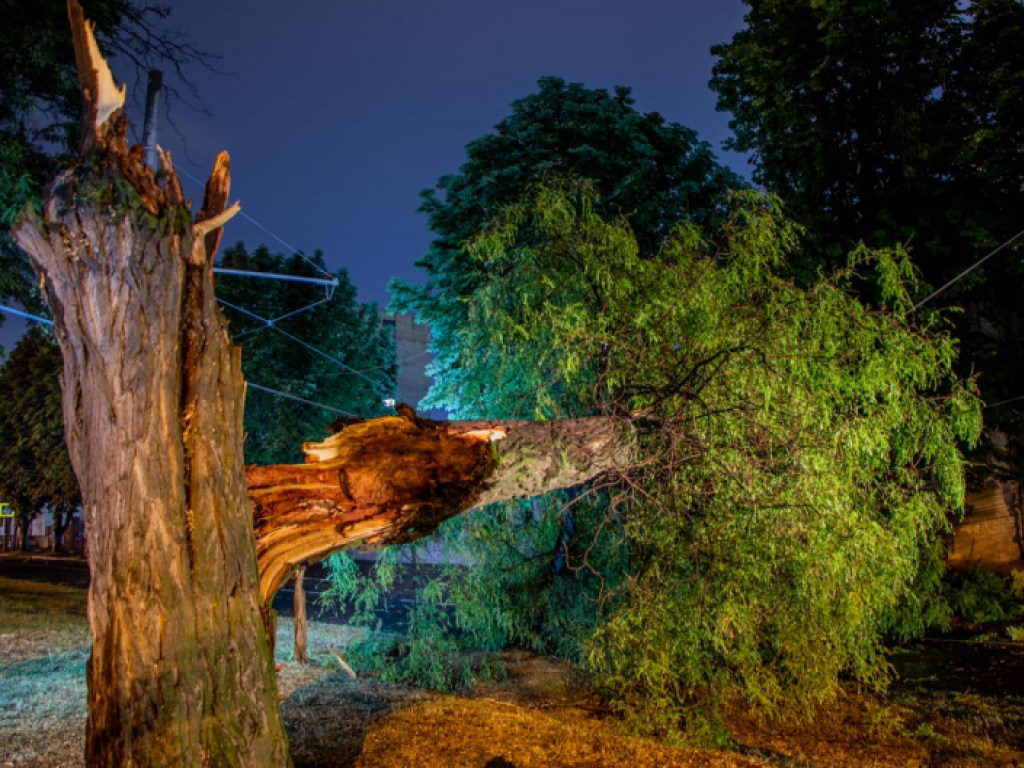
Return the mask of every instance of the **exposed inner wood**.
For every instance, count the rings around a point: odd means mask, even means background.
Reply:
[[[247,482],[254,509],[254,526],[261,595],[267,605],[285,578],[300,565],[352,546],[381,546],[409,542],[431,533],[444,521],[466,510],[497,501],[534,496],[547,491],[574,486],[614,469],[628,466],[633,457],[632,443],[620,424],[608,418],[591,418],[541,424],[529,422],[441,422],[405,417],[386,417],[349,424],[323,442],[303,445],[309,461],[303,465],[248,466]]]
[[[93,146],[98,132],[112,115],[123,107],[126,91],[126,85],[117,88],[108,64],[99,51],[94,32],[95,25],[85,19],[81,6],[76,2],[68,2],[68,13],[72,32],[76,62],[84,104],[83,151]]]

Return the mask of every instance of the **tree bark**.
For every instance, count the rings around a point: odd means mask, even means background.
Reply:
[[[30,208],[17,220],[11,234],[32,260],[53,316],[62,355],[63,414],[70,455],[82,492],[91,574],[88,615],[94,643],[88,666],[87,764],[92,768],[135,766],[285,766],[290,763],[261,607],[242,457],[243,383],[238,352],[230,344],[213,296],[212,263],[229,184],[227,156],[218,157],[200,213],[193,222],[168,156],[164,155],[162,184],[142,161],[141,147],[127,149],[124,111],[108,114],[94,102],[112,89],[96,82],[102,70],[89,53],[90,32],[75,1],[69,2],[87,115],[82,162],[60,174],[45,192],[41,216]]]
[[[20,551],[24,553],[29,551],[29,530],[33,521],[35,516],[24,516],[19,519],[20,537]]]
[[[74,509],[64,509],[58,506],[51,512],[53,521],[53,537],[54,535],[52,550],[55,553],[63,553],[66,549],[64,540],[72,518]]]
[[[308,664],[307,649],[307,628],[306,599],[303,582],[306,569],[304,565],[296,567],[294,578],[293,608],[294,618],[294,639],[293,660],[301,664]]]
[[[633,442],[619,420],[601,417],[545,423],[513,421],[475,422],[438,422],[408,417],[385,417],[349,424],[323,442],[304,445],[308,463],[301,465],[251,466],[246,469],[249,492],[254,504],[254,524],[262,600],[269,605],[282,582],[300,564],[318,561],[336,551],[358,545],[374,547],[405,543],[432,533],[444,521],[464,511],[496,501],[535,496],[554,489],[571,487],[633,463]]]

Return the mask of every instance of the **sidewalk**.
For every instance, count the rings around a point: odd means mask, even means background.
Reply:
[[[88,566],[85,554],[73,553],[56,553],[45,551],[30,551],[26,552],[15,550],[16,551],[0,552],[0,560],[12,562],[50,563],[72,565],[80,564],[83,568]]]

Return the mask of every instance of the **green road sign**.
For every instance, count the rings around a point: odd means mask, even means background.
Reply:
[[[0,518],[10,517],[14,517],[14,510],[12,505],[8,503],[0,503]]]

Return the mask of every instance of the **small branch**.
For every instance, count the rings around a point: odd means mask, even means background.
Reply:
[[[156,150],[158,156],[163,177],[165,198],[167,206],[180,205],[186,205],[186,201],[184,195],[181,185],[174,168],[170,152],[165,150],[157,145]]]
[[[193,231],[194,235],[197,239],[206,235],[222,227],[228,221],[236,215],[241,209],[239,202],[235,202],[233,205],[211,218],[196,222],[193,226]]]

